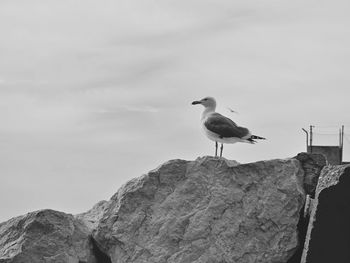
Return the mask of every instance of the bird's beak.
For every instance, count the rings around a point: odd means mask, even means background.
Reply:
[[[192,105],[201,104],[201,101],[194,101],[193,100]]]

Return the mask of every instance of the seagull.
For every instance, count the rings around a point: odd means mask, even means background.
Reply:
[[[207,137],[211,140],[215,142],[215,157],[217,157],[218,143],[221,143],[220,152],[220,157],[222,157],[223,147],[223,143],[231,143],[242,142],[254,144],[256,139],[265,140],[265,138],[259,136],[253,135],[251,133],[247,128],[238,126],[237,124],[230,119],[216,112],[215,113],[216,105],[216,100],[212,97],[206,97],[198,101],[193,101],[192,105],[200,104],[204,106],[204,110],[201,115],[201,125]]]

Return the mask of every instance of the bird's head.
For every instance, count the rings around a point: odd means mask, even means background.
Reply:
[[[216,106],[216,102],[214,98],[212,97],[206,97],[198,101],[194,101],[193,100],[192,105],[200,104],[204,106],[206,108],[214,108],[214,110]]]

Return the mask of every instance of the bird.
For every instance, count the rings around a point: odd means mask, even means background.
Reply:
[[[201,115],[201,125],[207,137],[211,140],[215,142],[215,157],[217,157],[218,147],[218,143],[221,143],[220,152],[220,157],[222,157],[223,149],[223,144],[232,144],[238,142],[250,143],[253,144],[258,142],[254,140],[266,140],[266,138],[254,135],[253,136],[247,128],[238,126],[236,123],[229,118],[224,116],[219,113],[215,112],[216,106],[216,100],[212,97],[206,97],[202,99],[197,101],[193,101],[192,105],[200,104],[204,106],[204,110]]]

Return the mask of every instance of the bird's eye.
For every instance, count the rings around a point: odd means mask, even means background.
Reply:
[[[204,101],[207,101],[209,99],[205,98]]]

